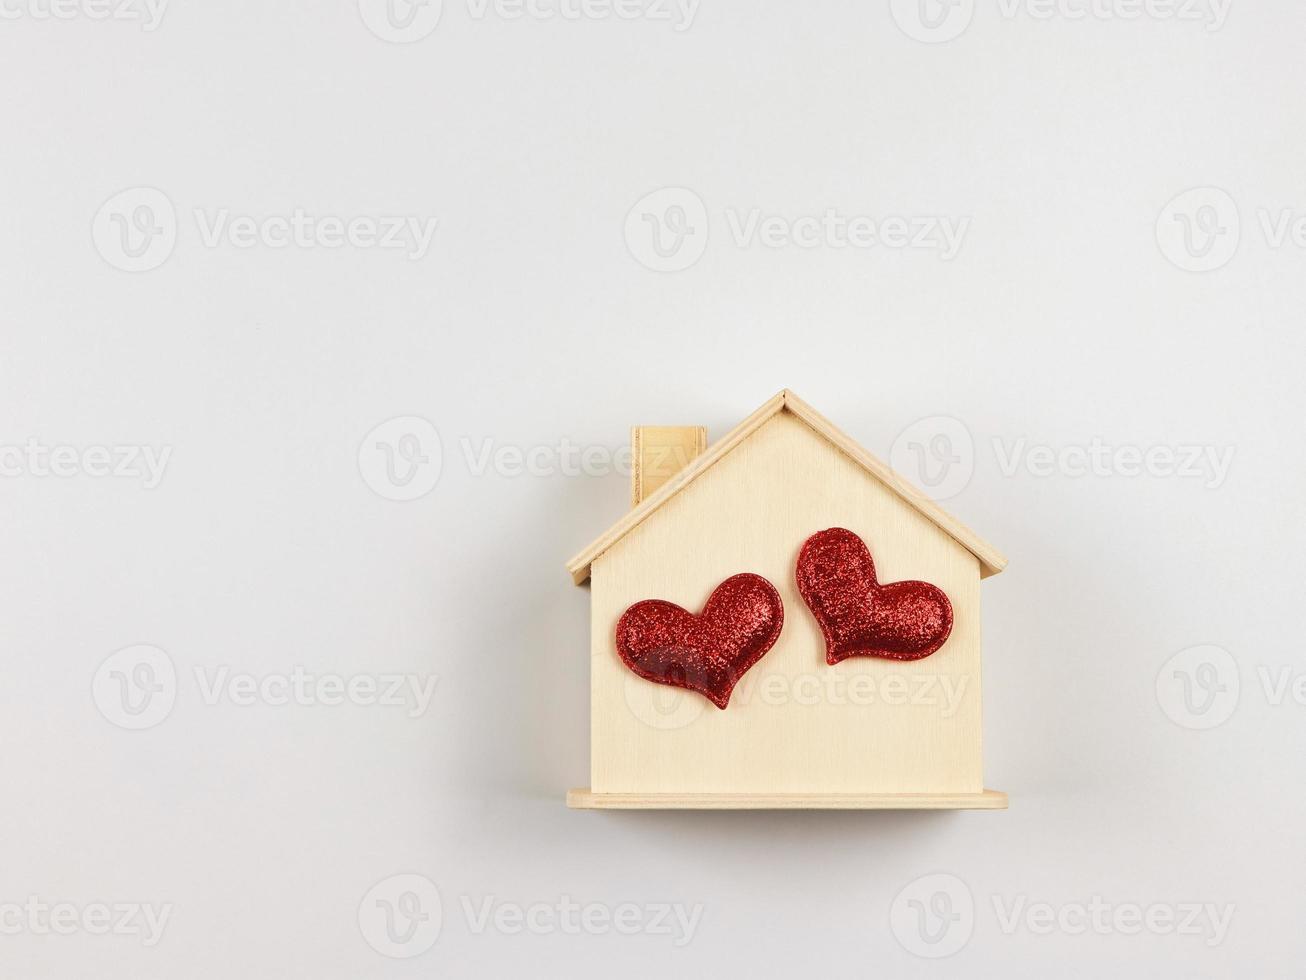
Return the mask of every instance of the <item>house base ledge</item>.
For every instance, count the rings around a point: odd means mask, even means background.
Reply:
[[[868,794],[693,794],[594,793],[587,788],[569,790],[566,799],[567,807],[574,809],[630,809],[755,810],[993,810],[1008,809],[1007,793],[987,789],[980,793]]]

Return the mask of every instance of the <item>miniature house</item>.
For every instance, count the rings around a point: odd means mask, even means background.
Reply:
[[[984,788],[982,769],[980,581],[1002,570],[1007,559],[788,391],[780,392],[708,450],[702,428],[635,428],[632,510],[567,564],[575,584],[591,583],[591,786],[568,793],[568,805],[577,808],[799,808],[1002,809],[1007,795]],[[744,571],[772,582],[783,603],[783,628],[769,649],[739,680],[724,711],[697,692],[650,681],[628,669],[614,647],[614,631],[625,610],[647,599],[665,600],[696,613],[721,582]],[[826,661],[826,638],[795,583],[795,562],[806,539],[826,528],[849,529],[868,545],[879,582],[933,583],[951,602],[951,629],[937,651],[914,661],[855,655],[834,665]]]

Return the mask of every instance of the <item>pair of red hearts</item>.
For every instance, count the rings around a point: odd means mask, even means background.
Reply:
[[[616,646],[621,659],[637,675],[654,682],[697,691],[724,710],[739,679],[776,643],[783,625],[784,611],[781,597],[769,581],[755,573],[733,575],[716,588],[698,616],[665,600],[645,600],[628,607],[616,626]],[[797,588],[825,634],[827,663],[833,665],[853,656],[871,656],[905,661],[918,660],[936,652],[948,638],[954,621],[951,603],[941,588],[918,580],[879,585],[870,551],[858,535],[840,527],[815,533],[803,545],[796,566]]]

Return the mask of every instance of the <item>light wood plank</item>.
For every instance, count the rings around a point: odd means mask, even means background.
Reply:
[[[574,809],[645,809],[738,810],[747,809],[770,810],[1000,810],[1008,808],[1007,793],[987,789],[978,794],[872,794],[850,795],[789,794],[596,794],[587,789],[572,789],[566,796],[567,807]]]
[[[636,507],[702,454],[706,450],[707,429],[701,426],[635,426],[632,430],[632,507]]]

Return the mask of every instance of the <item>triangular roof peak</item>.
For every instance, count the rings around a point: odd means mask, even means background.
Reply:
[[[577,585],[588,579],[592,562],[600,556],[669,500],[688,486],[776,415],[788,411],[850,458],[910,506],[931,521],[978,559],[982,577],[998,574],[1008,562],[998,550],[936,504],[882,461],[865,450],[789,389],[783,389],[613,525],[602,535],[568,562],[567,567]]]

